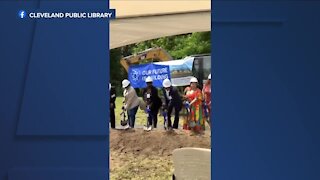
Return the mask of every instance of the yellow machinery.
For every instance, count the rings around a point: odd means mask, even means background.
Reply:
[[[145,61],[148,62],[157,62],[173,60],[171,56],[163,49],[159,47],[155,48],[151,48],[133,55],[127,56],[128,57],[123,57],[120,61],[121,64],[125,69],[128,73],[129,66],[132,65],[139,64]]]

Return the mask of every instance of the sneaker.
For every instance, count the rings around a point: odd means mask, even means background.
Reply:
[[[151,131],[153,129],[152,126],[147,126],[149,127],[145,126],[144,129],[144,130],[149,131]]]
[[[148,126],[146,125],[142,128],[146,131],[148,128]]]
[[[124,126],[124,129],[127,129],[132,128],[127,124],[128,125]]]

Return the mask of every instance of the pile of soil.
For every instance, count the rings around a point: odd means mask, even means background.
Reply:
[[[172,174],[174,169],[172,161],[172,153],[174,149],[185,147],[191,147],[210,148],[211,140],[210,135],[210,131],[206,131],[205,134],[192,136],[188,133],[182,130],[176,130],[173,132],[167,132],[162,129],[153,130],[149,132],[147,132],[142,129],[132,129],[128,130],[110,130],[110,179],[115,180],[126,180],[124,179],[139,180],[151,179],[156,180],[171,179]]]
[[[211,148],[211,142],[210,133],[208,130],[205,134],[199,135],[194,135],[192,136],[188,133],[182,130],[176,130],[172,132],[168,132],[163,130],[153,130],[149,132],[145,131],[142,129],[132,129],[128,130],[110,130],[110,151],[118,153],[127,154],[150,156],[168,156],[172,155],[172,151],[177,148],[188,147]]]

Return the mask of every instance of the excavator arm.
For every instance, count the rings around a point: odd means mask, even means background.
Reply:
[[[143,62],[149,62],[160,61],[158,62],[173,60],[172,57],[163,49],[158,47],[156,48],[151,48],[133,55],[127,56],[128,57],[123,57],[120,61],[121,64],[125,69],[128,73],[129,66],[132,65],[139,64]]]

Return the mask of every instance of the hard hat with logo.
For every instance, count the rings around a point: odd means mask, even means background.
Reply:
[[[209,80],[211,80],[211,72],[208,77]]]
[[[130,81],[126,79],[125,78],[122,82],[122,87],[125,88],[129,86],[130,85]]]
[[[171,85],[172,85],[170,80],[169,79],[165,79],[163,82],[163,87],[166,88],[171,87]]]
[[[149,76],[148,76],[145,81],[146,83],[153,82],[153,79]]]
[[[193,77],[190,79],[190,83],[198,83],[198,82],[197,78]]]

